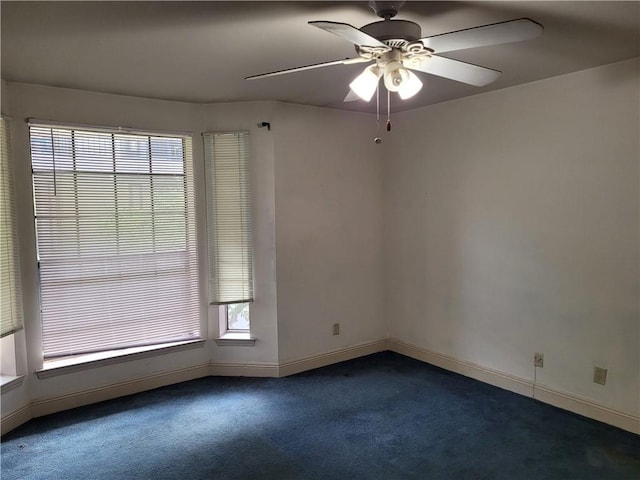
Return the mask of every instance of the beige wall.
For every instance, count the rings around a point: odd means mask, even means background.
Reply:
[[[524,379],[533,380],[532,352],[544,352],[545,367],[537,371],[537,383],[633,415],[638,415],[640,383],[639,270],[639,177],[638,60],[620,63],[394,115],[394,129],[381,145],[374,145],[375,119],[370,115],[268,102],[213,105],[197,105],[17,84],[2,84],[2,111],[13,117],[13,136],[16,155],[26,328],[18,343],[19,373],[27,374],[22,385],[2,395],[2,417],[30,402],[69,398],[99,399],[112,385],[116,394],[137,378],[157,378],[171,371],[205,375],[210,364],[272,367],[339,350],[382,339],[388,335],[421,348]],[[34,234],[26,118],[193,133],[199,219],[204,219],[204,182],[200,131],[250,129],[256,226],[256,301],[252,313],[255,347],[219,347],[212,340],[217,334],[217,313],[208,307],[204,290],[201,299],[203,331],[208,339],[204,347],[40,380],[32,372],[41,366]],[[590,382],[594,364],[610,369],[606,387]],[[341,335],[331,336],[332,323],[341,323]],[[260,121],[271,121],[272,131],[256,128]],[[205,245],[207,233],[199,229],[200,247]],[[201,276],[206,276],[206,258],[201,257]]]
[[[24,405],[15,405],[13,400],[40,402],[114,385],[125,384],[134,380],[167,372],[186,370],[208,364],[209,358],[207,347],[128,362],[123,365],[114,365],[81,371],[46,379],[38,379],[33,372],[42,368],[41,343],[39,320],[39,302],[32,195],[30,179],[30,163],[27,118],[79,124],[120,126],[147,130],[181,132],[198,132],[199,115],[189,103],[169,102],[54,88],[8,83],[8,108],[12,121],[12,142],[15,165],[15,180],[18,205],[18,220],[21,261],[27,363],[21,373],[26,374],[22,386],[2,396],[2,415]],[[202,178],[202,156],[198,149],[199,143],[194,140],[194,154],[196,178]],[[202,325],[206,326],[205,303],[201,301]],[[19,354],[25,352],[23,347],[17,349]]]
[[[533,353],[544,352],[545,367],[537,371],[537,383],[636,416],[640,413],[639,231],[639,105],[638,60],[633,60],[406,112],[395,117],[393,153],[384,164],[387,315],[391,336],[425,349],[525,379],[534,378]],[[606,387],[592,383],[593,365],[609,368]]]
[[[199,105],[11,83],[3,85],[3,110],[13,117],[12,135],[14,149],[25,310],[25,334],[18,334],[17,356],[23,361],[19,373],[26,375],[22,385],[2,394],[2,416],[33,402],[39,405],[70,405],[107,395],[109,387],[126,393],[136,381],[149,377],[176,381],[208,372],[209,365],[228,367],[239,373],[277,375],[281,359],[294,361],[384,338],[380,298],[382,262],[379,213],[381,189],[378,162],[368,144],[362,147],[360,127],[368,116],[264,102]],[[40,379],[33,373],[42,367],[37,274],[28,135],[26,117],[72,124],[119,126],[145,130],[192,133],[200,260],[202,332],[206,340],[205,347],[166,354]],[[207,306],[206,283],[206,245],[204,171],[201,131],[250,130],[251,146],[251,177],[254,200],[255,240],[254,273],[256,298],[251,310],[252,334],[256,339],[255,346],[219,346],[213,341],[218,335],[217,308]],[[342,323],[341,336],[331,336],[331,323]],[[303,238],[316,244],[312,249],[298,247]],[[257,127],[261,121],[271,122],[272,130]],[[287,305],[280,316],[278,303]],[[276,205],[281,219],[276,223]],[[276,278],[276,267],[283,272]],[[285,346],[277,345],[284,338]]]
[[[268,129],[257,127],[258,123],[271,120],[275,104],[267,102],[249,103],[217,104],[197,106],[201,117],[199,127],[200,131],[236,131],[245,130],[250,132],[251,185],[253,197],[254,241],[254,264],[255,300],[251,307],[252,335],[259,340],[251,347],[237,347],[211,345],[211,356],[213,363],[226,363],[276,366],[278,361],[277,314],[275,247],[274,136]],[[209,337],[216,337],[218,330],[218,307],[212,305],[209,309]],[[205,236],[201,243],[206,246],[206,232],[200,230]],[[201,285],[207,285],[207,277],[201,280]],[[207,265],[205,261],[201,270],[206,273]],[[201,187],[204,195],[204,183]]]
[[[386,338],[382,298],[383,293],[381,223],[381,151],[373,142],[375,122],[372,116],[312,107],[279,104],[273,127],[276,138],[276,218],[279,358],[285,362]],[[332,336],[333,323],[340,323],[340,336]]]

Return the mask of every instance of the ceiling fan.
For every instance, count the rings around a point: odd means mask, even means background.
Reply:
[[[246,77],[250,80],[342,64],[371,63],[350,85],[350,91],[344,102],[361,99],[368,102],[377,90],[380,78],[389,92],[397,92],[403,100],[414,96],[422,87],[422,83],[414,71],[422,72],[477,86],[487,85],[499,77],[500,71],[440,56],[439,54],[458,50],[526,40],[539,36],[544,28],[529,18],[523,18],[466,29],[422,38],[421,26],[411,21],[403,20],[392,20],[405,1],[370,1],[369,5],[382,20],[365,25],[359,29],[348,24],[328,21],[310,21],[309,24],[336,35],[354,44],[358,56],[350,58],[275,71]]]

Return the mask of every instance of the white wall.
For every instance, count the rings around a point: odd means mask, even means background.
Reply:
[[[254,244],[254,280],[255,300],[250,307],[251,329],[252,336],[257,339],[254,347],[222,346],[212,345],[212,362],[217,363],[226,363],[276,366],[278,362],[276,263],[274,168],[274,137],[271,131],[257,126],[261,121],[270,122],[273,115],[274,104],[269,102],[243,103],[203,105],[199,107],[201,117],[201,131],[233,131],[246,130],[250,132],[250,150],[251,166],[250,177],[253,196]],[[218,332],[218,308],[214,306],[210,308],[210,332]],[[206,286],[206,278],[201,282]],[[202,269],[206,271],[206,263]]]
[[[2,362],[1,369],[2,373],[8,376],[23,375],[28,371],[27,366],[27,361],[26,342],[24,330],[22,330],[3,338],[1,343],[2,353],[0,356]],[[29,404],[30,400],[27,387],[23,382],[7,391],[7,387],[3,388],[0,405],[3,413],[15,411]],[[4,80],[0,80],[0,109],[2,115],[11,119],[12,113],[10,108],[9,95],[9,84]],[[11,124],[15,123],[13,120],[18,120],[12,118]]]
[[[545,367],[537,372],[537,383],[633,415],[639,415],[639,228],[638,60],[625,62],[394,115],[394,129],[381,146],[374,145],[375,119],[370,115],[267,102],[220,105],[196,105],[9,83],[2,83],[2,110],[13,117],[13,141],[18,163],[19,227],[25,296],[25,339],[18,343],[19,370],[26,374],[24,383],[2,395],[2,417],[32,401],[40,404],[43,412],[49,399],[96,401],[108,386],[117,395],[140,378],[179,380],[181,374],[204,375],[209,364],[274,366],[392,337],[425,349],[531,381],[533,351],[545,353]],[[145,130],[193,132],[198,218],[204,218],[204,180],[200,131],[244,129],[251,130],[256,224],[256,302],[252,310],[253,333],[258,339],[254,347],[218,347],[210,339],[204,347],[38,380],[32,372],[41,366],[34,234],[27,129],[23,119],[29,117],[62,122],[134,127]],[[209,339],[216,337],[216,312],[208,308],[204,288],[201,297],[203,330]],[[591,382],[593,364],[610,369],[606,387]],[[331,324],[341,323],[341,335],[331,336]],[[271,122],[272,131],[256,128],[261,121]],[[203,246],[207,236],[201,228],[198,239]],[[202,276],[206,275],[206,257],[201,257]]]
[[[154,100],[21,84],[3,84],[3,106],[13,118],[12,134],[18,201],[19,236],[21,251],[27,361],[22,373],[27,375],[23,384],[2,396],[2,414],[13,411],[29,401],[45,405],[49,400],[82,395],[86,398],[101,398],[88,392],[100,391],[104,387],[129,384],[141,379],[165,377],[167,382],[177,381],[181,378],[206,374],[210,363],[260,364],[277,365],[277,331],[275,301],[275,245],[273,199],[273,147],[271,138],[256,126],[272,108],[264,103],[212,106]],[[257,342],[254,347],[219,347],[211,340],[217,336],[217,311],[207,307],[206,280],[206,255],[201,255],[200,261],[202,282],[201,303],[203,337],[208,340],[204,347],[128,361],[124,364],[111,365],[42,379],[36,378],[34,372],[42,367],[38,290],[28,136],[26,118],[80,124],[130,127],[143,130],[193,133],[194,164],[197,217],[204,228],[204,168],[200,132],[210,130],[251,129],[253,151],[252,178],[256,200],[256,258],[255,273],[258,298],[252,311]],[[199,228],[199,249],[204,253],[206,242],[206,229]],[[17,353],[24,355],[24,344]]]
[[[383,313],[383,296],[381,222],[381,150],[372,142],[376,119],[368,115],[278,103],[272,130],[276,138],[276,218],[279,358],[282,363],[351,346],[384,339],[386,335]],[[340,335],[332,336],[333,323],[340,323]]]
[[[633,415],[640,414],[639,230],[639,98],[638,63],[637,59],[394,115],[393,154],[385,161],[385,267],[390,335],[415,346],[525,379],[534,379],[533,352],[544,352],[545,366],[537,371],[537,383]],[[606,387],[592,383],[593,365],[609,368]]]
[[[31,401],[42,401],[54,397],[58,397],[173,370],[179,370],[209,363],[206,349],[189,350],[160,357],[128,362],[126,368],[111,366],[38,380],[33,372],[42,368],[40,327],[39,322],[39,300],[35,246],[28,132],[26,118],[82,124],[119,126],[164,131],[197,132],[198,118],[191,105],[185,103],[165,102],[128,97],[9,83],[9,110],[13,119],[12,132],[13,152],[16,163],[15,178],[17,190],[19,234],[21,257],[25,328],[28,361],[24,386]],[[2,413],[10,410],[3,395]]]
[[[2,394],[2,417],[21,408],[32,408],[20,418],[40,414],[191,377],[206,375],[209,371],[228,373],[277,375],[282,360],[298,360],[383,339],[381,226],[380,221],[381,187],[379,154],[365,130],[370,116],[264,102],[202,105],[130,97],[14,83],[3,85],[3,109],[13,117],[12,138],[14,146],[25,314],[24,340],[16,353],[23,358],[24,383]],[[143,130],[192,133],[196,203],[200,257],[202,332],[206,342],[203,347],[159,355],[147,355],[135,360],[62,374],[49,378],[39,378],[33,373],[42,368],[38,289],[28,135],[27,118],[73,124],[120,126]],[[254,197],[255,242],[254,271],[256,299],[251,309],[252,334],[256,339],[255,346],[219,346],[212,340],[218,336],[217,308],[208,306],[206,287],[206,247],[204,170],[201,131],[249,130],[251,134],[251,178]],[[341,322],[341,335],[331,336],[331,323]],[[262,121],[271,122],[271,130],[257,127]]]

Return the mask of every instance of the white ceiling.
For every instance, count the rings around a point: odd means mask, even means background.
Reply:
[[[272,100],[373,112],[375,105],[362,102],[342,103],[350,81],[363,69],[362,65],[336,66],[245,82],[245,76],[308,64],[355,56],[354,47],[344,40],[307,24],[311,20],[327,20],[348,23],[357,27],[379,20],[365,2],[155,2],[14,2],[3,0],[1,4],[1,75],[6,80],[138,96],[196,102],[224,102]],[[502,76],[493,84],[480,88],[420,73],[426,86],[417,96],[406,102],[394,99],[393,109],[402,110],[537,80],[640,56],[640,2],[518,2],[462,2],[406,2],[397,18],[411,20],[421,25],[425,36],[528,16],[544,26],[543,36],[530,41],[451,52],[443,55],[503,71]]]

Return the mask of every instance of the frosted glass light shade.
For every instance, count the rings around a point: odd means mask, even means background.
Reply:
[[[370,65],[357,77],[349,85],[352,91],[364,101],[370,101],[376,89],[381,73],[379,68],[375,65]]]
[[[407,80],[402,83],[398,92],[399,96],[404,100],[412,97],[421,90],[423,84],[417,76],[412,72],[406,69],[407,75]]]

